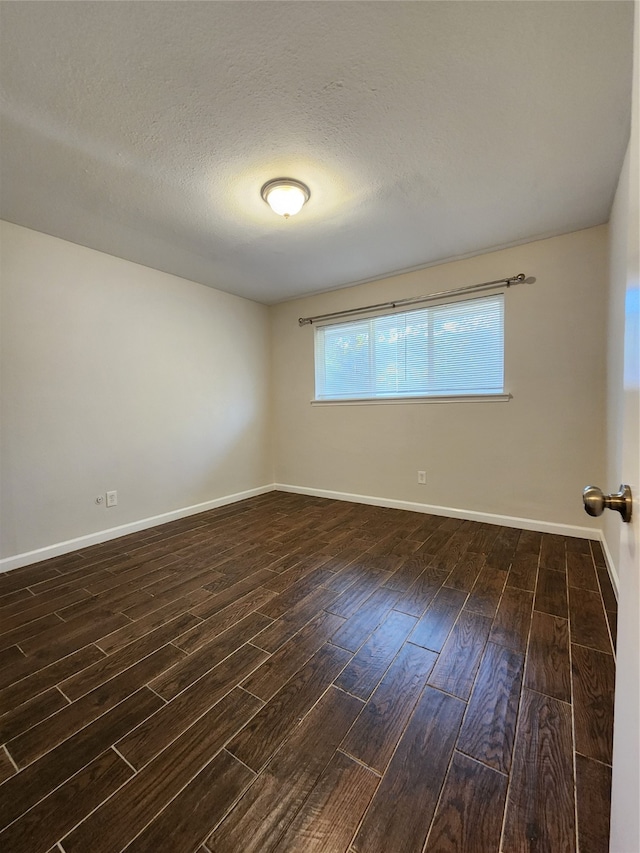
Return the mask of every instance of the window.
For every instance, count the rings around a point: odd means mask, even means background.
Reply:
[[[315,340],[316,400],[380,399],[443,396],[470,396],[503,394],[504,354],[504,328],[503,293],[398,313],[316,327]]]

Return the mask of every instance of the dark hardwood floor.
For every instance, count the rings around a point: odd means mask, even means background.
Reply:
[[[281,493],[272,493],[0,575],[0,849],[8,853],[273,853],[607,853],[610,796],[614,669],[611,635],[617,608],[599,545],[588,541],[401,511]]]

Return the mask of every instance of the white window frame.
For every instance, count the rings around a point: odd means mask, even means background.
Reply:
[[[324,349],[325,330],[358,323],[358,319],[353,318],[340,322],[324,323],[315,327],[314,342],[314,361],[315,397],[311,401],[312,405],[324,406],[397,404],[418,403],[499,402],[506,402],[513,397],[504,389],[505,373],[504,369],[505,347],[505,327],[504,294],[491,294],[493,295],[444,301],[429,306],[407,311],[394,311],[361,318],[361,322],[372,322],[386,319],[401,314],[408,318],[413,314],[434,311],[461,303],[467,304],[480,301],[499,298],[501,303],[502,337],[502,390],[467,392],[460,392],[453,389],[399,393],[358,394],[351,396],[322,396],[318,394],[319,378],[325,366]],[[374,346],[369,348],[370,358],[374,358],[375,340]]]

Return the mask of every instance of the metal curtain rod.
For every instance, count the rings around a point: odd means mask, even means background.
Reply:
[[[444,297],[469,293],[498,286],[504,286],[509,287],[524,282],[526,278],[524,272],[510,277],[451,290],[438,292],[431,295],[408,298],[356,308],[303,318],[298,320],[300,326],[308,325],[321,321],[389,308],[394,308],[406,305],[428,302]]]

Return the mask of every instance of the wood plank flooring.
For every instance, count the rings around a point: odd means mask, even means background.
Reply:
[[[597,543],[466,521],[276,492],[197,515],[0,576],[0,850],[18,853],[360,853],[608,853],[616,602]]]

